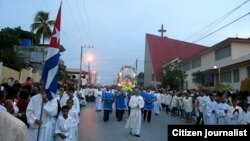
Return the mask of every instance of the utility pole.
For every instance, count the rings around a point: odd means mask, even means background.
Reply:
[[[92,76],[90,75],[92,75],[90,67],[91,63],[91,60],[88,60],[88,80],[87,84],[90,85],[92,84]],[[84,48],[93,48],[93,46],[86,46],[85,44]],[[89,57],[88,59],[90,59]]]
[[[136,57],[136,72],[137,74],[138,66],[138,59]]]
[[[81,45],[81,49],[80,60],[80,69],[78,83],[78,93],[80,91],[81,83],[82,69],[82,52],[83,48]]]
[[[83,55],[82,56],[83,52],[83,48],[93,48],[93,46],[89,46],[83,45],[85,46],[81,46],[80,60],[80,69],[79,73],[78,86],[78,92],[79,92],[81,85],[82,69],[82,63],[83,57],[82,59]]]

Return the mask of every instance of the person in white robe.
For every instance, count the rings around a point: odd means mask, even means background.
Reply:
[[[76,111],[74,107],[73,109],[74,101],[74,100],[70,98],[67,100],[67,106],[70,108],[68,116],[72,119],[71,130],[72,137],[70,141],[78,141],[78,131],[79,117],[77,111]]]
[[[178,97],[176,93],[173,93],[170,104],[171,114],[171,116],[176,116],[177,114],[178,99]]]
[[[136,135],[134,136],[140,137],[141,121],[141,108],[145,107],[144,106],[144,101],[142,97],[142,96],[138,95],[140,94],[140,91],[137,87],[134,91],[134,95],[132,96],[131,97],[129,103],[129,107],[130,105],[131,111],[129,117],[126,124],[126,128],[129,128],[130,130],[130,134],[132,135]]]
[[[66,91],[64,91],[60,99],[60,103],[61,109],[65,104],[66,106],[66,102],[68,98],[68,95]]]
[[[62,106],[66,105],[66,101],[70,98],[72,98],[74,100],[74,104],[73,107],[78,114],[80,113],[80,107],[79,98],[78,100],[77,96],[73,96],[75,95],[75,88],[73,87],[69,87],[66,94],[67,95],[63,94],[63,97],[61,99],[61,104],[60,102],[61,106]]]
[[[206,107],[206,124],[209,125],[216,125],[217,123],[216,108],[218,104],[215,100],[215,98],[214,94],[210,94],[210,100],[207,102]]]
[[[159,115],[160,113],[161,105],[161,101],[162,95],[161,97],[162,94],[158,92],[160,91],[156,90],[155,94],[154,94],[156,98],[156,101],[154,101],[154,109],[155,115]]]
[[[95,92],[94,94],[96,107],[96,111],[101,111],[102,105],[102,92],[100,87],[98,87],[98,88]]]
[[[242,113],[242,108],[241,107],[237,105],[237,100],[235,99],[232,100],[232,105],[230,110],[231,110],[229,113],[230,120],[229,124],[234,125],[238,125],[239,123],[239,115],[241,111]]]
[[[206,104],[206,99],[205,101],[206,97],[204,97],[204,93],[203,92],[199,92],[199,96],[197,97],[198,103],[198,107],[199,115],[197,119],[197,123],[195,124],[200,125],[200,124],[204,125],[203,112],[205,108]]]
[[[72,122],[72,118],[68,116],[69,111],[69,107],[66,105],[62,107],[62,115],[59,116],[57,120],[55,130],[55,134],[57,135],[55,141],[71,141],[72,135],[71,128]]]
[[[247,103],[243,103],[242,109],[239,113],[238,123],[241,125],[250,125],[250,113],[249,104]]]
[[[231,107],[226,103],[226,98],[223,97],[221,101],[216,107],[216,113],[218,120],[218,125],[228,125],[229,123],[230,118],[229,117],[231,111]]]
[[[58,106],[57,102],[55,98],[51,100],[48,101],[47,96],[47,94],[42,91],[41,92],[41,93],[36,95],[31,98],[26,111],[26,115],[28,124],[30,125],[29,130],[31,141],[37,141],[37,138],[39,138],[38,141],[53,141],[53,125],[54,127],[53,121],[55,117],[57,114]],[[38,136],[38,132],[39,130],[39,134]],[[41,119],[40,117],[41,115]]]
[[[207,104],[210,100],[210,95],[209,97],[210,93],[208,92],[206,92],[203,99],[204,100],[204,104],[203,115],[203,121],[204,125],[205,125],[209,124],[207,122],[207,109],[206,108]]]
[[[191,95],[187,93],[185,94],[186,96],[187,97],[183,98],[183,104],[185,113],[186,117],[185,115],[186,121],[186,123],[192,123],[192,109],[193,111],[192,97],[189,96]]]
[[[171,97],[170,93],[167,92],[166,95],[166,102],[165,100],[166,104],[165,102],[166,108],[166,112],[168,115],[169,110],[170,112],[170,107]]]
[[[86,106],[87,105],[86,98],[86,90],[82,88],[81,88],[78,93],[78,95],[80,106]]]

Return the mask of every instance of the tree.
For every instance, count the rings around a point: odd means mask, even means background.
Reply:
[[[143,86],[144,80],[144,74],[145,73],[141,72],[137,75],[137,85],[142,86]]]
[[[7,28],[9,27],[2,29],[0,32],[0,52],[1,50],[0,56],[0,60],[3,61],[3,64],[8,67],[18,70],[22,69],[24,66],[24,62],[23,64],[22,59],[19,58],[14,48],[15,45],[20,45],[20,41],[25,38],[32,37],[33,34],[30,32],[24,31],[20,28],[22,27],[17,27],[13,29],[14,28]]]
[[[58,74],[60,83],[61,82],[65,82],[65,81],[70,79],[68,72],[66,71],[66,67],[61,65],[59,65]]]
[[[198,71],[193,73],[192,72],[192,77],[193,77],[192,81],[197,85],[202,85],[204,82],[204,74],[202,72]]]
[[[42,11],[38,11],[35,16],[34,21],[35,22],[31,24],[31,31],[35,33],[37,37],[42,38],[43,43],[44,45],[45,40],[49,40],[51,36],[52,33],[51,28],[54,24],[54,20],[49,20],[49,13],[47,12]]]
[[[182,68],[182,63],[180,62],[173,62],[168,64],[163,67],[162,76],[163,74],[162,85],[164,87],[170,87],[172,89],[183,89],[184,83],[184,81],[186,77],[186,75]]]

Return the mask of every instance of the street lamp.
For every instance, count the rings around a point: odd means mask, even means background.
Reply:
[[[88,82],[89,86],[91,83],[91,74],[92,76],[90,69],[90,65],[92,58],[90,55],[88,58],[88,77],[89,75]]]
[[[220,67],[219,67],[216,65],[214,65],[214,69],[218,69],[218,83],[220,83]]]

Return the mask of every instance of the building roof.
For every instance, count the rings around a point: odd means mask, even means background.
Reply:
[[[198,53],[202,52],[207,49],[207,46],[200,45],[186,42],[169,38],[165,37],[155,36],[157,35],[146,34],[146,39],[150,54],[153,68],[155,76],[157,81],[160,81],[162,68],[163,65],[170,62],[172,60],[176,58],[179,58],[184,60]]]
[[[69,73],[75,74],[79,74],[80,73],[80,69],[76,68],[66,68],[66,71]],[[82,74],[88,74],[88,72],[83,70],[81,70],[82,72]]]
[[[211,52],[227,46],[231,44],[232,43],[245,43],[249,44],[250,42],[250,38],[228,38],[210,47],[204,51],[196,54],[193,56],[188,57],[190,58],[186,58],[186,62],[187,61],[193,60],[192,59],[205,54],[209,52]]]
[[[47,44],[35,44],[32,46],[45,47],[49,47],[51,45]],[[60,49],[59,47],[60,52],[64,52],[66,50],[63,45],[60,45]]]

